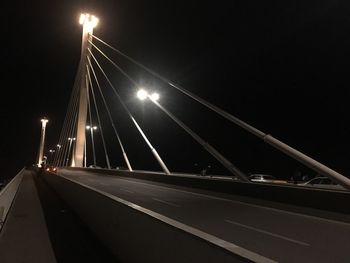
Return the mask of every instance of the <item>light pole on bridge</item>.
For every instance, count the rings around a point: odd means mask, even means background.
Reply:
[[[66,166],[68,166],[70,158],[68,157],[70,157],[71,147],[74,140],[75,142],[76,138],[68,138],[69,142],[68,153],[66,162]],[[73,158],[72,161],[73,163]]]
[[[93,157],[94,167],[96,167],[96,158],[95,151],[94,142],[93,131],[96,130],[97,130],[97,126],[86,126],[86,129],[89,130],[90,130],[91,139],[92,145]]]
[[[50,154],[50,158],[49,162],[52,166],[53,162],[53,155],[55,152],[55,150],[51,149],[49,150]]]

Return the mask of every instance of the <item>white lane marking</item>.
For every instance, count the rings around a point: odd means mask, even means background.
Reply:
[[[133,194],[134,192],[127,189],[121,188],[118,189],[126,192],[131,193]]]
[[[176,207],[180,207],[181,206],[170,202],[169,202],[156,198],[152,198],[153,200],[164,203],[168,205]]]
[[[107,186],[107,184],[102,182],[99,182],[100,185]]]
[[[242,227],[258,232],[268,235],[278,238],[295,243],[301,245],[306,246],[310,246],[310,244],[300,241],[290,238],[277,234],[267,231],[250,226],[243,224],[230,220],[225,220],[225,222]]]
[[[144,183],[136,181],[125,179],[117,178],[113,178],[113,179],[140,184],[148,186],[158,186],[156,187],[168,189],[175,191],[194,195],[204,197],[210,198],[211,199],[224,201],[242,205],[250,206],[251,207],[263,209],[295,216],[304,217],[304,218],[316,220],[321,221],[328,223],[337,224],[349,227],[350,225],[349,223],[334,220],[330,219],[320,218],[320,217],[302,214],[296,212],[292,212],[275,208],[268,207],[257,205],[229,199],[219,197],[211,196],[210,195],[193,192],[186,191],[159,185],[147,183]]]

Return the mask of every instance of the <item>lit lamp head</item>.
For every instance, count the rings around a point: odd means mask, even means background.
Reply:
[[[48,121],[49,120],[44,117],[42,120],[41,118],[42,126],[45,127]]]
[[[148,95],[147,91],[141,88],[137,93],[137,97],[141,100],[143,101],[144,100],[148,97]]]
[[[143,101],[144,100],[148,98],[153,101],[158,101],[160,97],[160,95],[159,94],[155,92],[151,94],[150,94],[144,89],[142,88],[141,87],[137,93],[137,97],[141,100]]]
[[[80,15],[79,23],[85,27],[86,27],[91,30],[88,31],[92,31],[92,29],[96,27],[99,21],[99,20],[96,16],[85,13]]]
[[[158,101],[160,97],[161,96],[157,93],[154,93],[150,95],[149,98],[153,101]]]

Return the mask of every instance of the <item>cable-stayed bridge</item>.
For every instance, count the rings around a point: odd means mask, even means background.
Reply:
[[[24,255],[37,262],[65,261],[70,255],[61,248],[71,233],[56,230],[60,228],[56,221],[61,218],[50,211],[49,199],[59,207],[58,200],[65,203],[95,235],[106,251],[102,248],[95,252],[93,240],[84,249],[101,256],[107,254],[105,262],[116,260],[122,262],[243,262],[346,262],[348,242],[350,237],[349,210],[347,203],[349,199],[350,179],[264,132],[241,120],[140,63],[95,35],[93,30],[99,20],[93,16],[86,14],[81,17],[83,28],[81,57],[62,129],[55,149],[51,149],[48,159],[44,159],[46,119],[42,119],[42,134],[39,149],[37,167],[21,171],[1,193],[3,227],[0,238],[0,250],[7,262],[19,262]],[[254,183],[246,172],[222,154],[218,148],[192,129],[190,123],[185,123],[162,102],[162,94],[150,89],[129,72],[127,63],[186,97],[249,133],[323,177],[330,179],[334,184],[327,188],[300,186],[278,178]],[[174,171],[168,168],[167,161],[157,150],[130,107],[130,95],[153,105],[175,123],[223,167],[231,176],[206,175],[204,169],[202,176]],[[143,143],[140,147],[148,147],[159,167],[159,171],[146,171],[134,168],[132,158],[124,142],[126,136],[119,131],[124,124],[136,130]],[[124,78],[128,85],[122,85],[115,80],[115,73]],[[23,253],[15,253],[16,247],[27,246]],[[73,216],[65,222],[68,230],[74,220]],[[119,151],[120,160],[113,160],[115,151]],[[123,113],[126,118],[116,118],[116,112]],[[13,239],[25,235],[28,239],[19,238],[18,242]],[[82,248],[72,244],[76,252]],[[87,260],[100,262],[92,256]],[[85,234],[75,233],[77,239]],[[121,164],[117,170],[115,162]]]

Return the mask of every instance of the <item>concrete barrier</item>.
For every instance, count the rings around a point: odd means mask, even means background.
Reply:
[[[100,173],[106,175],[115,175],[124,177],[140,179],[169,184],[206,190],[222,193],[245,196],[255,198],[260,200],[264,200],[310,208],[350,215],[350,191],[344,191],[319,189],[304,187],[299,187],[291,185],[279,184],[250,183],[244,182],[205,178],[198,176],[192,176],[174,175],[168,176],[162,173],[154,172],[134,172],[115,170],[84,168],[65,168],[61,170],[69,170],[92,171],[95,173]]]
[[[119,262],[146,262],[161,263],[166,262],[170,263],[217,262],[223,263],[228,262],[275,262],[238,246],[194,228],[127,201],[81,183],[52,173],[44,173],[44,178],[93,231],[96,235],[111,251],[116,257]]]
[[[23,177],[24,168],[0,191],[0,232],[2,227],[7,216],[9,210],[13,202],[13,201]]]

